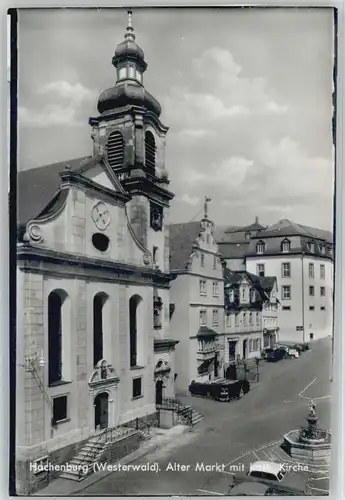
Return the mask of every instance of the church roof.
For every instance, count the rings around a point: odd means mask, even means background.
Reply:
[[[59,193],[61,185],[61,178],[59,174],[69,168],[73,171],[79,168],[84,161],[92,157],[82,157],[75,159],[56,163],[27,170],[19,171],[17,177],[17,223],[21,226],[40,215],[44,209],[50,205],[52,201],[59,197]]]
[[[170,269],[175,270],[181,270],[186,268],[186,265],[192,252],[193,246],[196,242],[196,240],[200,234],[201,230],[201,225],[200,221],[196,221],[197,222],[179,223],[169,225],[170,239]]]

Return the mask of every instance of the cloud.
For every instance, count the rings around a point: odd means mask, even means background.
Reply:
[[[195,206],[201,202],[200,198],[196,196],[191,196],[187,193],[185,193],[179,198],[177,199],[180,201],[191,206]]]
[[[59,125],[76,126],[80,126],[85,123],[76,120],[76,110],[70,107],[66,108],[59,105],[49,104],[39,111],[26,108],[20,107],[18,111],[19,117],[19,124],[24,126],[39,127],[47,127]]]
[[[238,156],[233,156],[222,161],[218,164],[211,165],[207,172],[203,172],[190,168],[185,170],[184,181],[191,185],[195,185],[199,184],[211,186],[230,187],[231,188],[242,185],[248,173],[248,172],[254,165],[254,161]]]
[[[73,84],[62,80],[49,83],[40,88],[37,93],[43,95],[50,94],[54,94],[64,99],[68,99],[78,105],[85,101],[94,101],[97,97],[97,92],[89,89],[79,83]]]
[[[228,50],[216,47],[207,49],[198,57],[192,61],[192,67],[194,71],[192,78],[193,84],[188,87],[175,86],[171,90],[169,95],[164,100],[164,110],[169,119],[179,123],[183,120],[188,129],[196,124],[215,122],[220,119],[232,119],[257,115],[277,115],[286,113],[290,109],[287,105],[276,102],[266,80],[261,77],[248,78],[242,75],[242,68],[234,59],[232,53]]]
[[[194,138],[199,138],[207,136],[214,135],[216,131],[205,129],[181,129],[183,130],[179,131],[177,135],[181,138],[193,139]]]

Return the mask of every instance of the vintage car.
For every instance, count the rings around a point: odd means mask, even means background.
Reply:
[[[221,402],[227,402],[233,399],[238,399],[250,391],[250,383],[246,380],[235,380],[219,379],[217,380],[201,382],[192,381],[189,387],[189,391],[191,395],[196,396],[208,397]]]
[[[288,355],[285,349],[283,348],[277,347],[267,354],[266,360],[269,362],[275,362],[279,361],[288,357]]]
[[[299,356],[299,352],[300,352],[296,347],[291,345],[279,344],[278,347],[285,350],[287,357],[292,358],[298,358]]]
[[[253,495],[264,496],[303,496],[307,494],[306,478],[300,475],[290,473],[286,471],[283,464],[267,461],[256,461],[251,464],[248,472],[244,475],[237,475],[233,476],[229,492],[229,496],[249,496]]]

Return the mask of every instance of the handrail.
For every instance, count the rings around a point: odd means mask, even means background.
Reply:
[[[96,440],[91,442],[94,445],[80,463],[79,466],[79,471],[78,476],[80,478],[84,469],[84,465],[87,465],[89,470],[91,464],[93,464],[96,457],[99,453],[100,450],[98,449],[97,445],[102,444],[113,441],[113,437],[123,437],[128,434],[130,430],[124,426],[119,427],[114,427],[105,429],[98,435]],[[125,427],[127,432],[124,432]],[[120,429],[122,432],[118,432]]]

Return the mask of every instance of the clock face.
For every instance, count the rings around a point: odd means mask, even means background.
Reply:
[[[92,212],[92,219],[94,223],[99,230],[105,230],[108,226],[110,222],[110,215],[109,211],[107,207],[103,202],[99,202],[93,207]]]

